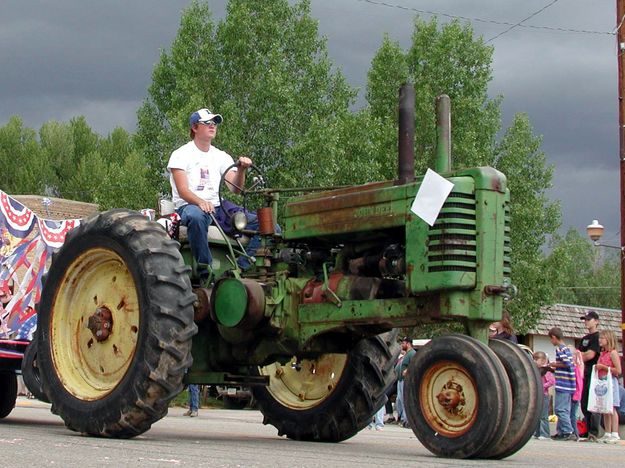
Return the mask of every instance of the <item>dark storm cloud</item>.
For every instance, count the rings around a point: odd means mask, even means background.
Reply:
[[[74,116],[84,114],[97,131],[106,132],[118,125],[134,130],[136,111],[147,92],[153,67],[158,59],[160,49],[169,47],[178,29],[181,10],[187,5],[187,1],[156,0],[144,1],[107,1],[103,2],[67,0],[45,1],[15,1],[11,0],[0,5],[0,60],[2,71],[0,75],[0,123],[5,122],[10,115],[20,115],[28,126],[37,127],[49,119],[66,120]]]
[[[106,133],[118,125],[134,131],[137,109],[145,97],[160,49],[168,49],[179,27],[181,10],[189,4],[188,0],[81,1],[75,0],[2,0],[0,13],[0,125],[4,125],[11,115],[20,115],[28,127],[36,128],[49,119],[65,120],[83,114],[96,131]],[[543,136],[543,149],[556,168],[552,196],[562,200],[565,227],[582,228],[594,218],[599,218],[611,234],[618,230],[618,161],[615,38],[611,36],[521,28],[517,28],[494,40],[493,78],[489,90],[491,96],[503,95],[502,116],[505,129],[517,112],[527,112],[537,134]],[[353,0],[312,0],[312,13],[319,21],[320,32],[327,37],[330,57],[352,85],[361,89],[358,105],[362,105],[367,71],[385,33],[405,47],[409,46],[416,12]],[[548,4],[550,0],[384,0],[389,3],[452,15],[515,23]],[[615,27],[614,1],[561,0],[530,20],[526,24],[560,28],[609,31]],[[472,21],[474,32],[488,40],[509,27],[482,21]],[[216,18],[223,17],[226,0],[208,2]],[[449,21],[449,17],[439,16],[440,24]],[[419,13],[426,20],[431,14]]]

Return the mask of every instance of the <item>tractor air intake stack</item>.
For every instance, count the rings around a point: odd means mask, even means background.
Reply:
[[[398,153],[399,157],[398,162],[398,178],[400,184],[404,184],[414,181],[414,144],[415,122],[415,92],[412,84],[405,84],[401,86],[399,93],[399,118]]]

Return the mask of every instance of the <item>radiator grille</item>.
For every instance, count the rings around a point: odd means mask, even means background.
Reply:
[[[452,192],[445,203],[434,226],[430,227],[428,238],[428,272],[435,272],[452,271],[459,272],[476,272],[476,204],[475,197],[472,193]]]
[[[504,240],[504,266],[503,273],[505,278],[511,278],[511,264],[510,257],[511,253],[510,230],[510,204],[507,196],[506,198],[504,211],[505,215]]]

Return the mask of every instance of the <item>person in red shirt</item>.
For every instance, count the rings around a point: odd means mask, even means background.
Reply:
[[[599,335],[599,343],[601,347],[601,352],[597,363],[595,366],[598,371],[598,375],[600,379],[611,378],[613,391],[613,409],[612,413],[604,414],[603,418],[605,433],[603,437],[598,440],[608,443],[617,443],[620,439],[618,431],[619,425],[617,409],[620,405],[618,378],[621,374],[621,364],[617,349],[617,341],[613,332],[609,330],[602,330]],[[607,373],[609,369],[611,376]]]

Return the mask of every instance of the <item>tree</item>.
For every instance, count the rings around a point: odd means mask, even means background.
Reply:
[[[136,209],[155,207],[158,193],[154,186],[149,183],[145,159],[134,149],[132,136],[125,130],[117,127],[106,137],[101,137],[89,127],[84,117],[76,117],[67,123],[52,121],[44,123],[39,131],[39,138],[34,130],[23,127],[21,119],[12,116],[7,125],[0,128],[0,160],[5,174],[12,174],[4,179],[1,189],[10,194],[41,194],[100,204],[100,209],[119,207]]]
[[[519,288],[519,297],[509,304],[509,310],[514,318],[518,331],[524,331],[531,327],[538,318],[541,306],[552,301],[551,278],[544,268],[544,256],[541,250],[548,236],[554,234],[560,225],[560,203],[550,201],[546,193],[552,182],[553,166],[547,164],[546,155],[540,150],[541,138],[535,137],[528,117],[524,114],[517,114],[501,140],[496,146],[492,165],[506,174],[511,198],[511,217],[510,226],[511,248],[511,262],[513,281]]]
[[[44,193],[47,184],[54,183],[55,175],[51,165],[43,153],[37,140],[37,135],[35,131],[24,127],[22,121],[19,117],[13,116],[6,125],[0,128],[0,165],[5,175],[2,180],[1,190],[11,194]]]
[[[489,99],[487,94],[488,84],[492,78],[492,46],[485,45],[481,37],[474,37],[472,27],[453,21],[440,27],[435,18],[427,22],[417,17],[415,21],[411,47],[403,52],[401,46],[385,37],[380,48],[374,58],[369,72],[366,97],[372,114],[381,120],[387,128],[387,136],[379,142],[378,151],[384,161],[396,161],[397,110],[398,88],[406,79],[415,84],[415,163],[417,173],[423,173],[427,167],[433,167],[436,142],[436,124],[435,97],[441,94],[449,94],[452,104],[452,150],[455,167],[469,167],[484,164],[492,159],[496,134],[500,127],[500,98]],[[395,178],[396,167],[387,163],[384,178]]]
[[[546,261],[546,267],[552,280],[554,302],[608,308],[620,308],[620,255],[613,251],[604,251],[599,247],[594,247],[587,239],[582,237],[575,229],[570,229],[565,236],[555,236],[552,242],[552,250]]]
[[[267,172],[272,185],[312,185],[322,180],[327,185],[346,166],[336,157],[342,122],[355,95],[340,72],[334,72],[327,55],[325,39],[319,37],[316,21],[311,18],[309,0],[290,5],[288,1],[230,0],[226,18],[215,27],[206,2],[195,1],[183,12],[180,28],[169,52],[164,51],[154,70],[148,97],[139,111],[139,125],[137,139],[150,164],[152,181],[166,194],[170,191],[163,171],[171,151],[188,139],[188,117],[192,111],[205,106],[224,115],[224,122],[220,128],[216,145],[234,155],[249,155],[258,166]],[[302,161],[302,152],[314,146],[313,142],[324,144]]]
[[[495,140],[500,127],[500,110],[501,98],[490,99],[487,94],[488,84],[493,76],[491,67],[493,47],[485,45],[481,37],[474,37],[471,26],[454,21],[440,27],[435,18],[427,22],[416,17],[411,47],[406,51],[386,37],[373,60],[368,76],[367,95],[370,115],[379,121],[384,130],[371,134],[383,178],[395,178],[397,163],[389,164],[382,161],[396,161],[397,135],[397,90],[402,81],[409,80],[415,84],[415,164],[417,173],[423,173],[427,167],[433,167],[436,143],[435,97],[439,94],[449,94],[452,105],[452,148],[454,168],[487,165],[495,166],[507,175],[511,196],[511,262],[513,281],[520,289],[520,297],[506,304],[520,332],[532,325],[538,315],[540,306],[552,300],[550,281],[543,268],[544,258],[541,248],[547,237],[555,232],[560,222],[559,205],[549,201],[545,191],[551,186],[553,168],[547,164],[546,157],[540,149],[541,139],[535,136],[527,116],[519,114],[498,144]]]
[[[125,159],[112,162],[108,168],[107,176],[103,179],[94,195],[94,200],[102,211],[114,208],[127,208],[137,210],[144,208],[156,207],[157,201],[157,193],[151,184],[147,164],[142,154],[133,150]]]
[[[62,197],[70,199],[82,201],[90,203],[96,203],[97,198],[101,196],[101,192],[103,188],[103,183],[109,175],[109,170],[108,165],[103,159],[99,152],[93,151],[81,157],[71,176],[63,185]]]

